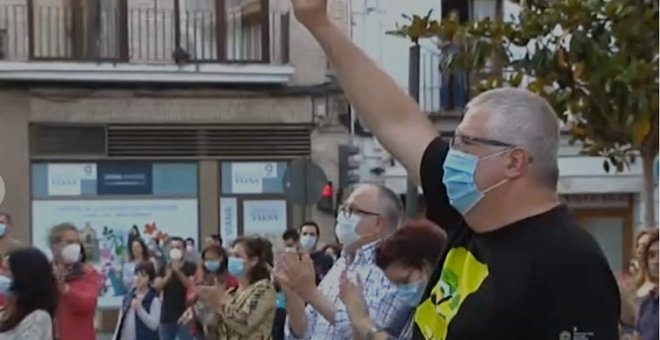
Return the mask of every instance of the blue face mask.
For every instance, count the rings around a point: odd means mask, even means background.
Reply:
[[[221,267],[221,265],[220,261],[216,260],[210,260],[208,261],[204,261],[204,267],[210,272],[214,272],[214,273],[219,271]]]
[[[308,235],[302,235],[300,239],[300,244],[302,248],[309,251],[313,250],[316,244],[316,240],[317,240],[316,236]]]
[[[5,236],[6,232],[6,225],[4,223],[0,223],[0,238]]]
[[[245,261],[241,258],[236,257],[231,255],[228,259],[228,271],[232,276],[237,277],[242,277],[244,273],[245,268],[244,267],[244,263]]]
[[[397,298],[403,301],[410,306],[416,306],[419,302],[421,298],[425,284],[424,286],[424,281],[419,281],[421,282],[417,282],[400,285],[397,288]]]
[[[2,275],[0,275],[0,294],[5,295],[11,295],[11,288],[13,281],[12,279],[6,276]]]
[[[491,158],[500,155],[508,150],[496,153],[482,158],[454,149],[449,149],[443,165],[444,174],[442,179],[447,191],[450,203],[458,212],[464,215],[483,199],[484,195],[491,190],[506,182],[507,178],[482,191],[477,188],[475,181],[475,174],[479,161]]]

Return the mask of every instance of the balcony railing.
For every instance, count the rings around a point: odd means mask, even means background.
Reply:
[[[289,14],[272,11],[268,0],[103,0],[92,1],[70,0],[0,0],[0,59],[15,61],[39,60],[50,61],[86,61],[161,64],[175,63],[179,64],[208,62],[219,63],[251,63],[284,64],[288,63]]]

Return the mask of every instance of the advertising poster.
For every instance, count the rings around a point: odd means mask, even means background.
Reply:
[[[279,239],[281,235],[287,228],[287,208],[285,200],[247,200],[243,202],[243,217],[244,235],[259,235],[274,239]]]
[[[223,242],[223,246],[228,248],[238,236],[238,226],[237,199],[233,197],[224,197],[220,199],[220,232]]]
[[[232,163],[231,173],[232,171],[232,192],[236,194],[261,193],[263,192],[263,183],[264,179],[271,179],[277,177],[277,163],[245,162],[241,163]]]
[[[118,309],[127,290],[123,283],[122,267],[128,260],[128,237],[131,230],[144,240],[151,249],[157,249],[158,240],[171,236],[192,237],[198,245],[198,203],[196,199],[144,199],[140,200],[45,200],[32,202],[32,243],[52,257],[47,241],[50,229],[55,225],[66,222],[74,224],[79,230],[87,258],[103,276],[105,284],[99,297],[98,305],[99,309]]]

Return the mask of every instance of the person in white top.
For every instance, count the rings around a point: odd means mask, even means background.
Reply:
[[[17,340],[21,339],[40,340],[53,340],[53,317],[56,311],[57,297],[57,282],[46,255],[36,248],[23,248],[11,251],[4,260],[4,266],[6,270],[0,278],[0,293],[6,296],[5,304],[0,315],[0,340]]]
[[[125,297],[114,334],[113,340],[159,340],[158,329],[160,319],[161,301],[156,290],[152,286],[155,276],[155,269],[153,263],[149,261],[144,261],[136,264],[134,275],[134,283],[133,287]]]

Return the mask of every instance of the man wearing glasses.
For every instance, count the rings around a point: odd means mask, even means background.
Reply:
[[[542,97],[523,90],[504,88],[486,92],[471,100],[451,142],[445,142],[415,102],[350,40],[327,16],[327,0],[292,0],[295,16],[311,33],[325,52],[351,104],[380,142],[422,185],[429,219],[446,229],[449,243],[415,312],[415,339],[455,340],[504,339],[508,340],[525,339],[616,339],[619,316],[619,297],[617,285],[603,252],[588,233],[576,225],[566,206],[561,203],[557,194],[559,126],[555,112]]]
[[[402,299],[398,298],[396,290],[375,263],[375,250],[380,241],[395,231],[400,223],[402,214],[402,205],[395,193],[385,187],[373,185],[362,185],[353,192],[339,210],[335,230],[337,236],[343,247],[342,255],[323,279],[317,289],[314,280],[315,276],[312,260],[308,255],[303,255],[301,260],[297,254],[287,253],[282,254],[275,275],[282,284],[286,296],[288,317],[286,331],[287,339],[313,339],[334,340],[353,339],[351,323],[344,306],[339,297],[339,285],[341,274],[345,271],[349,277],[360,282],[363,289],[363,295],[370,314],[385,329],[409,310]],[[395,334],[401,331],[389,329]]]

